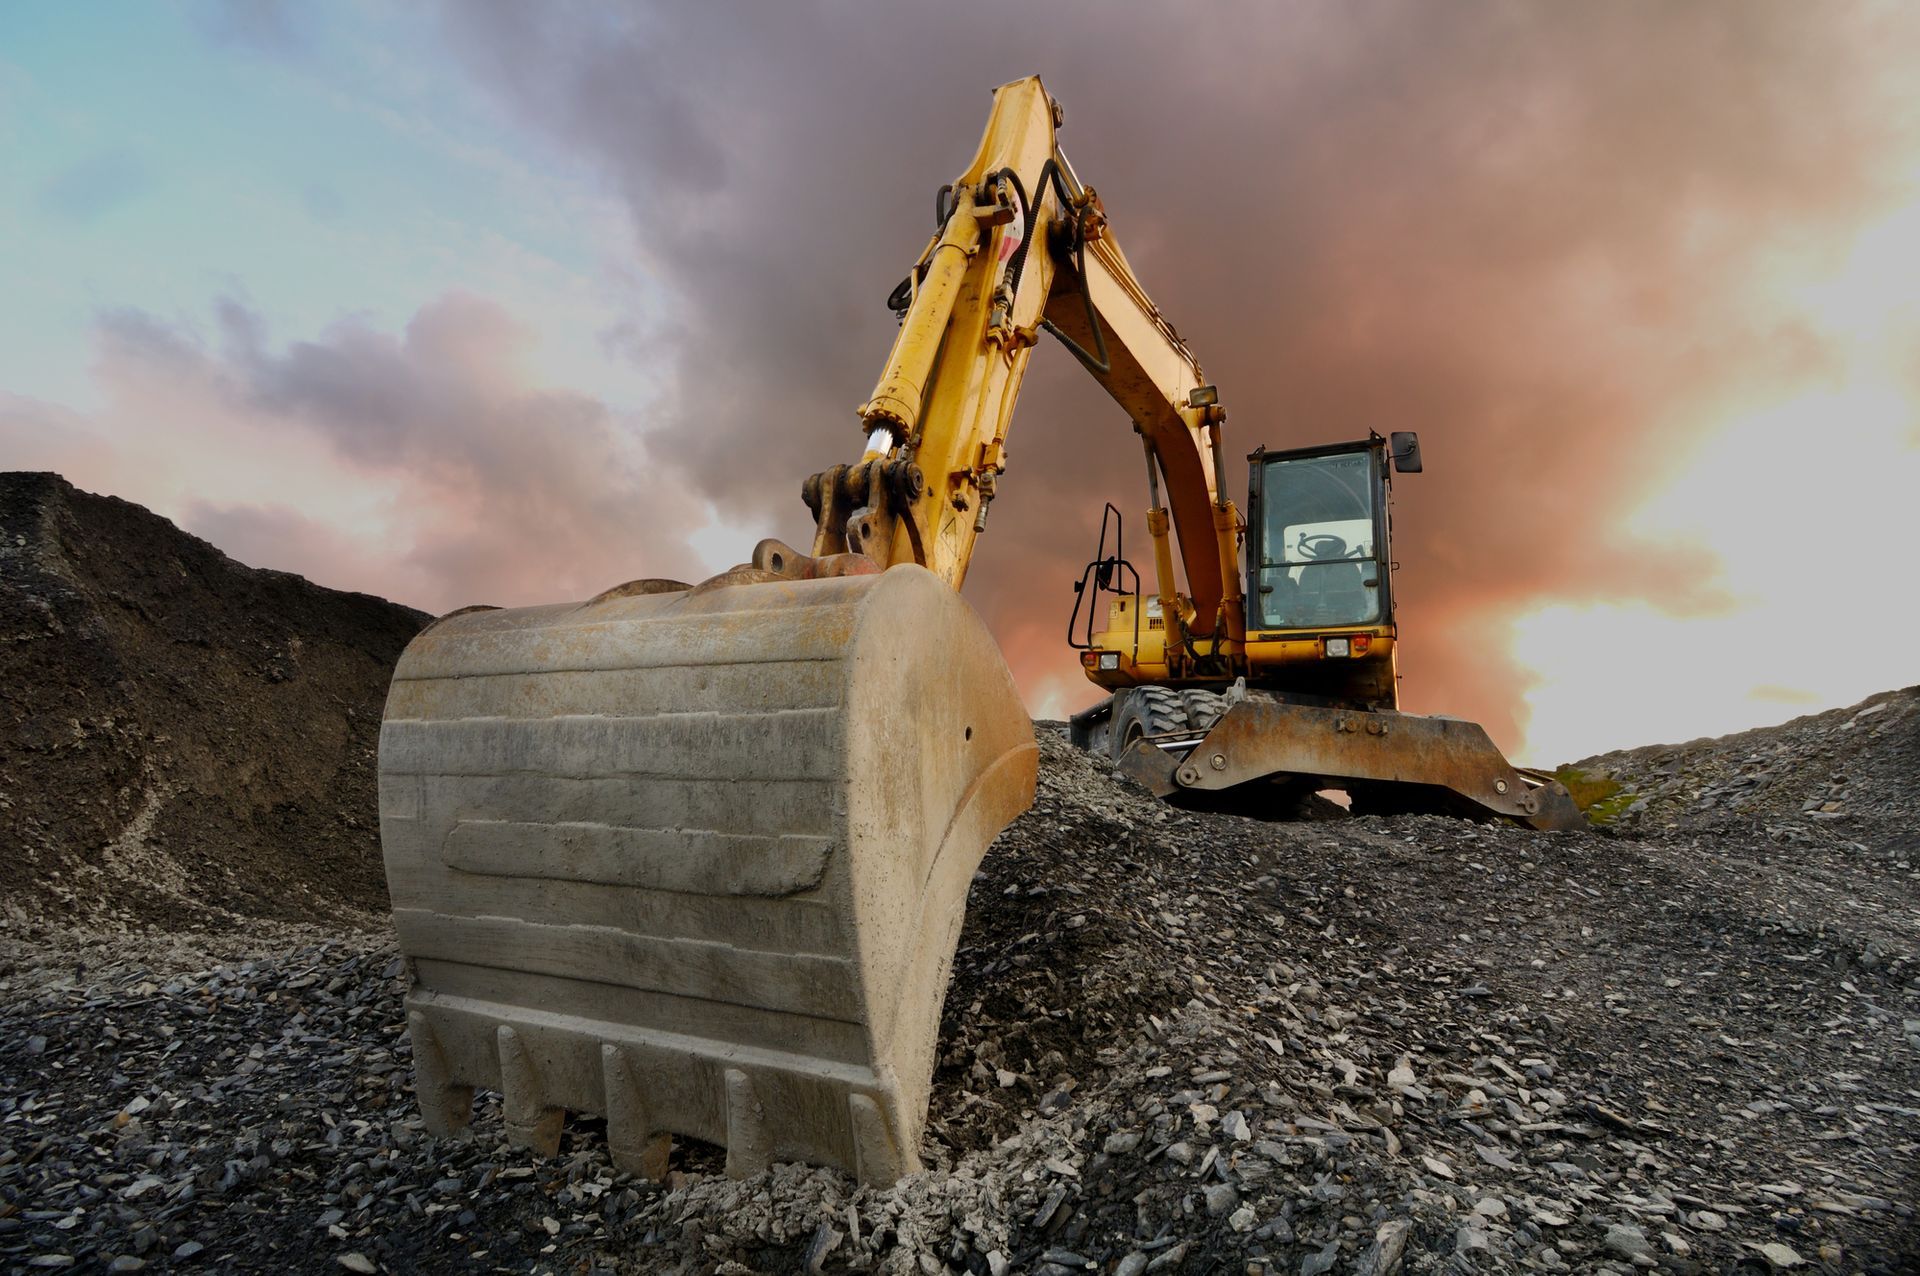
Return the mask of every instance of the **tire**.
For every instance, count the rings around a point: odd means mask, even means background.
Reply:
[[[1209,731],[1224,714],[1227,707],[1225,699],[1221,694],[1202,690],[1187,690],[1179,693],[1184,706],[1188,728],[1199,731]]]
[[[1179,693],[1167,687],[1150,686],[1130,689],[1114,714],[1109,739],[1109,756],[1117,763],[1134,742],[1144,737],[1185,730],[1188,724],[1186,707]]]

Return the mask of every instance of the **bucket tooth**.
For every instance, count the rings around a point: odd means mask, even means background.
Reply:
[[[878,1103],[869,1095],[856,1093],[848,1096],[849,1123],[854,1145],[857,1177],[863,1182],[888,1183],[896,1181],[905,1173],[917,1172],[920,1168],[917,1150],[900,1148]]]
[[[725,1076],[727,1127],[727,1149],[726,1174],[732,1178],[743,1178],[762,1172],[773,1163],[772,1140],[765,1109],[758,1097],[751,1078],[739,1069],[726,1069]]]
[[[666,1178],[672,1145],[671,1135],[659,1131],[650,1114],[629,1060],[618,1045],[603,1042],[602,1049],[605,1113],[609,1151],[616,1165],[623,1170],[657,1182]]]
[[[408,1024],[415,1062],[415,1088],[425,1127],[435,1137],[446,1137],[457,1134],[467,1126],[471,1117],[474,1087],[453,1083],[443,1046],[424,1013],[416,1010],[408,1013]]]
[[[557,1154],[565,1114],[563,1109],[547,1103],[539,1074],[527,1046],[513,1027],[503,1024],[496,1030],[505,1132],[509,1143],[534,1151],[539,1156],[549,1157]]]
[[[727,1146],[730,1172],[749,1175],[776,1159],[841,1167],[880,1187],[918,1168],[944,995],[971,881],[989,842],[1033,800],[1037,755],[1031,724],[995,641],[964,600],[930,571],[904,564],[875,574],[793,579],[734,573],[689,590],[615,590],[588,603],[468,612],[441,619],[411,642],[396,668],[381,732],[382,842],[399,946],[413,976],[406,1007],[429,1020],[441,1050],[421,1053],[422,1104],[449,1103],[455,1086],[499,1086],[510,1136],[550,1153],[566,1111],[607,1116],[614,1153],[640,1173],[658,1172],[670,1135]]]

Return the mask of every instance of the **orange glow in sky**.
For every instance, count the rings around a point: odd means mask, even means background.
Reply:
[[[1825,343],[1832,355],[1804,385],[1773,401],[1736,407],[1705,431],[1676,429],[1675,467],[1651,486],[1625,529],[1652,546],[1697,546],[1714,556],[1723,604],[1683,615],[1636,603],[1541,606],[1514,623],[1513,659],[1530,677],[1526,754],[1553,763],[1611,748],[1723,734],[1850,702],[1913,680],[1920,667],[1913,654],[1920,618],[1920,366],[1920,198],[1854,236],[1835,270],[1805,274],[1786,269],[1768,285],[1773,301]]]

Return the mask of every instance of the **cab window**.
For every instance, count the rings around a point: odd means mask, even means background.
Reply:
[[[1373,623],[1380,618],[1380,606],[1376,535],[1375,487],[1371,457],[1365,452],[1267,461],[1263,484],[1263,518],[1258,610],[1263,628],[1303,628]]]

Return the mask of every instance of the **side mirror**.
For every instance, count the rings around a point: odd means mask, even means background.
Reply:
[[[1402,473],[1418,473],[1422,471],[1422,463],[1417,432],[1403,431],[1390,434],[1390,453],[1395,471]]]

